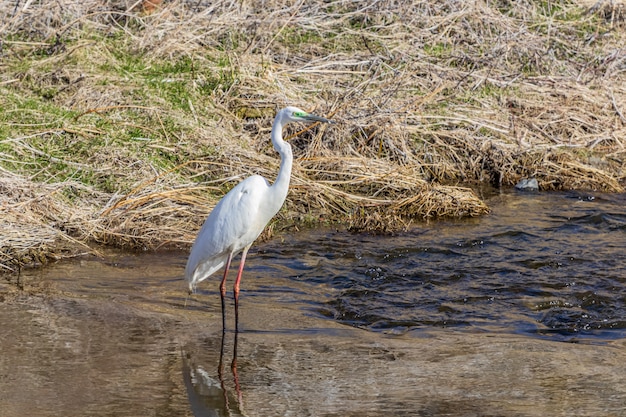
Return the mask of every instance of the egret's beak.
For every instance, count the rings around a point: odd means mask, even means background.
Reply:
[[[311,114],[307,114],[304,118],[305,120],[313,122],[319,122],[331,124],[334,124],[335,122],[331,120],[318,116]]]

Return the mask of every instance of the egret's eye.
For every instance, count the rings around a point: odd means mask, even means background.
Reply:
[[[308,114],[304,112],[294,112],[293,115],[295,117],[304,117]]]

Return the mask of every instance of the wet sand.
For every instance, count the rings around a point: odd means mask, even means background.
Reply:
[[[626,341],[620,340],[598,344],[557,342],[508,334],[439,328],[401,334],[376,333],[346,326],[312,312],[307,303],[306,288],[294,288],[291,298],[271,291],[271,286],[285,286],[283,279],[270,277],[246,281],[241,303],[241,330],[238,337],[237,382],[230,368],[234,335],[229,329],[225,337],[223,374],[218,373],[221,342],[221,319],[218,293],[209,288],[187,301],[180,280],[181,257],[137,258],[139,264],[131,266],[94,260],[57,266],[22,277],[27,288],[30,280],[48,282],[47,295],[19,295],[0,304],[0,325],[4,332],[0,342],[0,415],[4,417],[32,416],[137,416],[245,415],[255,416],[626,416]],[[228,327],[233,327],[230,309]]]

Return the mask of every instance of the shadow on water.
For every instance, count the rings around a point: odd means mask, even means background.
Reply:
[[[4,416],[234,416],[479,416],[626,416],[626,270],[622,254],[626,253],[626,195],[546,194],[505,193],[491,198],[492,214],[478,219],[433,222],[394,236],[355,235],[329,229],[303,231],[256,245],[248,258],[242,284],[240,331],[223,333],[218,278],[201,283],[198,293],[188,299],[182,279],[186,253],[106,253],[106,261],[86,258],[24,273],[20,279],[24,289],[10,302],[0,303],[0,415]],[[227,328],[234,328],[230,298]]]

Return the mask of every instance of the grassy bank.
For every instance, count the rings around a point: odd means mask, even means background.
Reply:
[[[167,1],[149,14],[133,1],[79,1],[36,2],[0,2],[0,122],[0,268],[6,271],[67,254],[92,242],[139,248],[188,244],[215,202],[240,179],[256,172],[273,181],[280,162],[268,139],[272,120],[277,109],[292,104],[334,119],[339,123],[299,132],[296,125],[288,129],[296,159],[289,199],[270,229],[297,222],[339,221],[356,230],[388,231],[416,219],[444,216],[474,216],[488,213],[488,207],[471,188],[475,185],[511,186],[524,177],[535,177],[543,190],[576,189],[623,192],[626,181],[626,6],[619,2],[535,1],[430,1],[414,2],[375,1]]]

